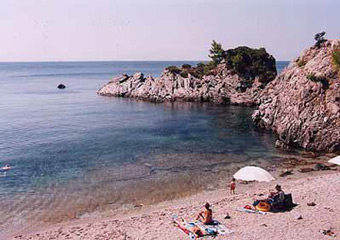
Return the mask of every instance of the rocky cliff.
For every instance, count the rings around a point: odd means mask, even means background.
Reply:
[[[262,128],[274,130],[278,137],[277,146],[284,148],[289,148],[290,146],[301,147],[307,150],[316,151],[340,152],[340,87],[339,66],[336,62],[335,55],[339,56],[339,48],[340,40],[330,40],[324,42],[319,46],[314,46],[307,50],[298,58],[291,62],[289,66],[273,81],[269,83],[263,91],[261,91],[258,102],[259,106],[253,115],[253,119],[256,125]]]
[[[259,94],[267,83],[274,79],[276,74],[275,59],[271,56],[263,49],[252,49],[245,47],[239,47],[235,51],[228,62],[218,65],[207,72],[206,69],[209,65],[201,64],[194,68],[186,64],[179,68],[173,66],[168,68],[163,71],[160,77],[154,78],[150,76],[146,77],[141,73],[137,73],[131,76],[127,75],[118,76],[101,88],[97,93],[106,96],[127,97],[145,100],[154,102],[175,101],[208,102],[223,104],[227,104],[254,105]],[[248,73],[241,75],[239,70],[246,69],[241,73]]]

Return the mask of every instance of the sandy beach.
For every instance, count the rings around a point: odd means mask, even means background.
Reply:
[[[124,211],[107,218],[77,220],[67,222],[41,229],[32,230],[5,237],[8,239],[30,239],[34,240],[53,239],[95,239],[99,240],[114,239],[190,239],[183,232],[172,223],[171,216],[176,215],[189,221],[193,220],[204,204],[208,202],[212,204],[215,219],[222,223],[234,232],[230,235],[218,236],[213,239],[240,239],[244,240],[267,239],[292,239],[296,240],[303,239],[337,239],[340,235],[340,213],[339,209],[340,199],[340,172],[336,170],[330,171],[315,171],[307,173],[300,173],[294,169],[294,174],[284,177],[279,177],[279,170],[272,173],[277,179],[269,183],[261,183],[237,184],[236,195],[230,195],[228,188],[205,191],[189,197],[163,202],[149,206],[136,206],[134,210]],[[262,195],[267,195],[269,190],[274,188],[275,184],[281,184],[286,193],[292,193],[294,202],[298,205],[292,211],[279,213],[269,213],[265,215],[237,212],[236,208],[252,204],[253,199]],[[332,236],[326,235],[322,232],[329,230],[333,232]],[[227,214],[231,215],[231,219],[224,219]],[[313,201],[316,206],[307,206]]]

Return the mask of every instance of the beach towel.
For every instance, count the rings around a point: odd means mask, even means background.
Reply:
[[[189,239],[194,239],[203,238],[209,236],[224,235],[233,233],[233,231],[229,229],[218,221],[214,221],[213,224],[209,225],[203,224],[202,222],[198,221],[192,222],[188,222],[184,219],[174,215],[172,218],[174,225],[176,226],[186,234],[189,236]]]
[[[203,222],[197,221],[195,223],[196,225],[203,229],[208,229],[212,232],[213,232],[217,233],[214,235],[227,235],[233,233],[233,231],[227,228],[227,227],[216,220],[213,220],[213,223],[208,225],[201,223]]]
[[[257,214],[266,215],[266,212],[262,212],[257,210],[252,209],[240,208],[236,208],[236,211],[244,212],[246,213],[250,213]]]

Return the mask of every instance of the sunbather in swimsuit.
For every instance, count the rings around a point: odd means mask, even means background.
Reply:
[[[199,213],[196,219],[197,220],[198,220],[205,224],[211,224],[213,223],[212,214],[212,210],[210,209],[210,205],[211,204],[207,203],[205,205],[205,210]]]

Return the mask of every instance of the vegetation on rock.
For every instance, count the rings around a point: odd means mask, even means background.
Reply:
[[[324,37],[325,33],[326,34],[324,31],[316,34],[315,34],[314,38],[316,42],[315,45],[315,47],[320,48],[322,43],[326,41],[327,41]]]
[[[165,68],[172,73],[179,74],[185,78],[189,77],[189,74],[200,79],[204,76],[217,74],[215,70],[218,64],[225,63],[228,69],[232,70],[236,74],[243,78],[245,85],[251,85],[255,78],[258,77],[261,82],[266,84],[274,79],[277,73],[276,68],[276,62],[274,57],[268,54],[264,48],[254,49],[244,46],[225,51],[220,43],[213,41],[211,47],[209,56],[212,60],[207,63],[199,63],[194,67],[188,64],[183,64],[181,68],[174,66],[170,66]]]
[[[201,78],[204,76],[211,75],[215,73],[213,71],[216,67],[213,62],[210,62],[206,64],[201,62],[202,63],[198,63],[196,67],[192,67],[191,65],[187,64],[183,64],[181,68],[176,66],[170,66],[166,68],[170,73],[174,74],[178,74],[182,77],[184,78],[188,78],[189,76],[189,74],[196,78],[202,79]]]
[[[339,45],[335,47],[332,53],[332,57],[333,65],[335,69],[338,73],[338,74],[340,78],[340,43]]]
[[[323,86],[324,89],[328,89],[329,85],[329,83],[326,77],[324,76],[318,76],[314,73],[311,73],[307,75],[307,79],[308,79],[314,82],[320,82]]]
[[[182,76],[180,77],[187,78],[189,77],[189,73],[186,71],[181,71],[180,75]]]
[[[224,61],[226,57],[226,53],[221,44],[216,42],[217,41],[213,40],[211,48],[209,51],[210,53],[209,58],[211,58],[214,65],[216,66]]]
[[[182,70],[176,66],[169,66],[165,69],[167,70],[171,73],[176,74],[180,74]]]
[[[298,67],[302,67],[306,65],[307,62],[302,58],[300,59],[299,57],[296,61],[296,62],[298,66]]]
[[[257,76],[261,83],[267,83],[271,81],[275,78],[277,73],[276,66],[276,61],[274,57],[270,55],[266,52],[265,48],[254,49],[247,47],[243,46],[232,49],[226,51],[226,63],[231,69],[235,70],[237,74],[247,80],[252,82]]]
[[[212,62],[208,62],[207,64],[200,62],[202,63],[198,63],[196,67],[192,68],[189,70],[190,74],[197,78],[201,79],[204,76],[212,75],[214,74],[215,64]]]
[[[190,69],[191,67],[191,65],[189,64],[183,64],[182,67],[182,69]]]

